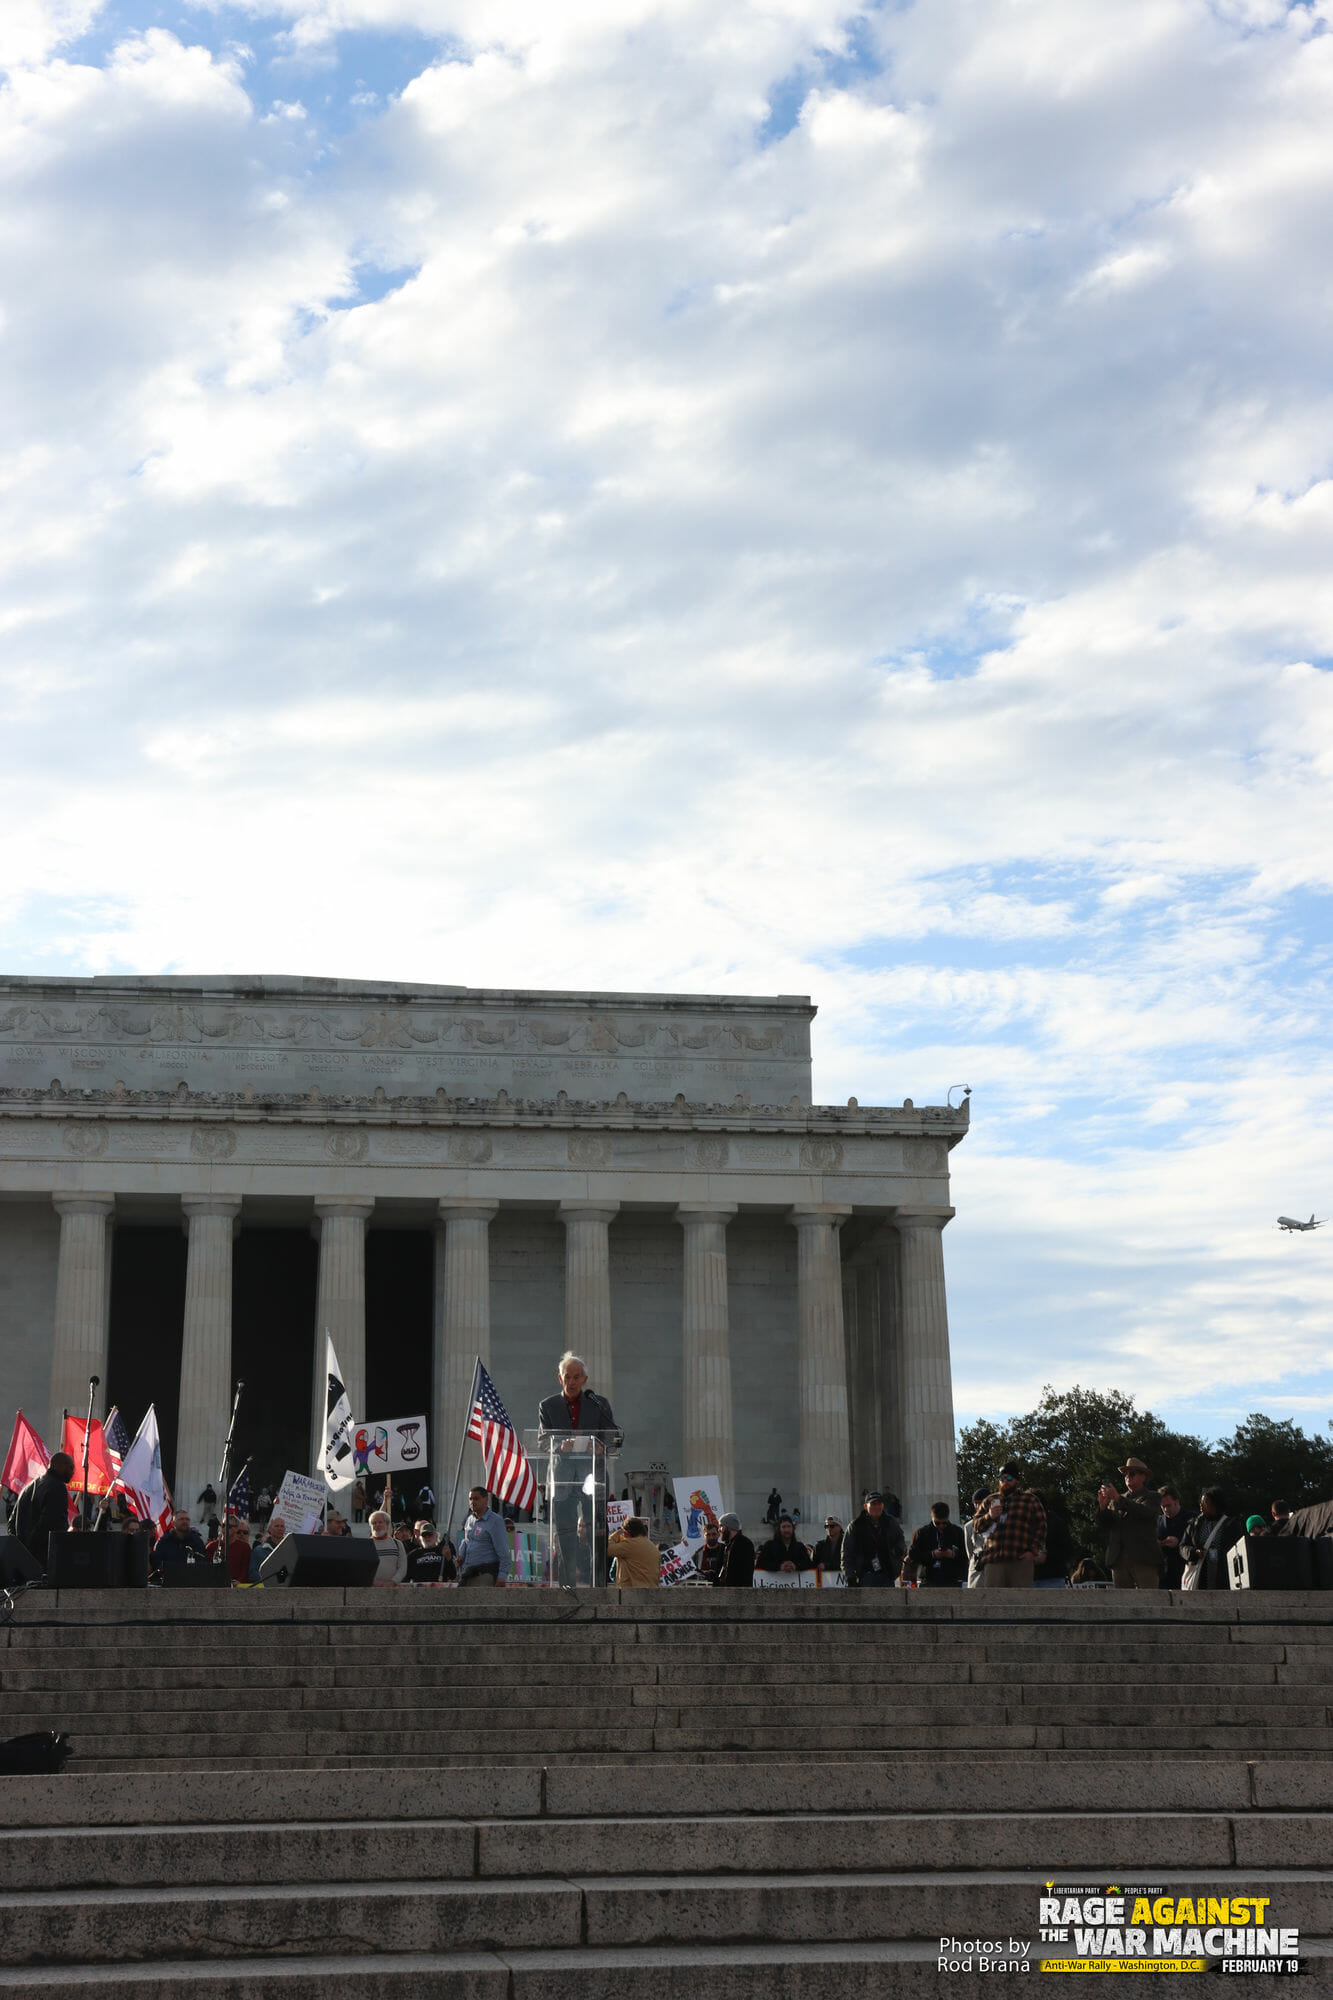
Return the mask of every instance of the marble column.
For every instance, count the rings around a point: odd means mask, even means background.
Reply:
[[[571,1200],[559,1203],[559,1214],[566,1231],[565,1264],[564,1347],[582,1356],[588,1368],[590,1388],[614,1403],[609,1256],[609,1225],[620,1210],[617,1202]],[[550,1394],[555,1389],[553,1356]]]
[[[433,1432],[430,1441],[431,1482],[441,1509],[448,1506],[460,1444],[465,1428],[476,1357],[490,1367],[489,1225],[498,1212],[499,1202],[453,1197],[439,1202],[436,1238]],[[482,1474],[480,1447],[470,1442],[464,1452],[461,1493]]]
[[[893,1216],[899,1239],[901,1316],[899,1369],[903,1442],[903,1524],[909,1534],[929,1519],[929,1508],[936,1499],[948,1501],[954,1520],[958,1518],[957,1476],[942,1233],[955,1211],[951,1208],[923,1209],[901,1208]]]
[[[173,1493],[179,1505],[188,1508],[195,1525],[200,1526],[205,1513],[198,1505],[197,1496],[206,1484],[216,1484],[232,1401],[232,1253],[241,1207],[240,1197],[182,1197],[182,1208],[188,1239],[178,1425],[172,1469]],[[225,1496],[218,1492],[219,1515]]]
[[[716,1474],[726,1508],[736,1507],[735,1489],[726,1230],[737,1206],[682,1204],[674,1213],[684,1232],[682,1414],[682,1470],[687,1476]]]
[[[316,1472],[321,1462],[327,1413],[326,1335],[331,1336],[355,1423],[360,1423],[370,1414],[365,1407],[366,1379],[365,1356],[365,1231],[374,1206],[373,1200],[328,1199],[315,1201],[319,1247],[318,1293],[312,1402],[311,1465]]]
[[[887,1476],[884,1443],[886,1393],[881,1375],[881,1276],[874,1246],[863,1246],[843,1268],[843,1299],[847,1368],[851,1489],[853,1509],[859,1506],[861,1491],[881,1486]]]
[[[830,1511],[847,1522],[851,1495],[846,1358],[839,1230],[851,1209],[824,1204],[791,1209],[788,1218],[798,1232],[798,1481],[803,1525],[813,1531]]]
[[[89,1376],[97,1373],[101,1382],[94,1401],[94,1415],[106,1407],[109,1277],[109,1242],[116,1198],[109,1194],[53,1196],[60,1223],[49,1415],[45,1441],[51,1453],[60,1448],[64,1409],[84,1417],[87,1413]]]

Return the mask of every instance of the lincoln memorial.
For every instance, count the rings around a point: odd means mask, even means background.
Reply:
[[[524,992],[277,977],[114,977],[0,981],[0,1421],[5,1439],[20,1405],[55,1448],[63,1408],[85,1409],[91,1372],[133,1430],[153,1400],[177,1501],[188,1506],[217,1473],[235,1378],[246,1381],[236,1442],[263,1480],[308,1467],[325,1328],[332,1335],[357,1420],[427,1413],[431,1484],[451,1483],[475,1355],[481,1354],[519,1428],[533,1424],[563,1347],[578,1350],[626,1430],[624,1469],[662,1462],[670,1474],[715,1474],[751,1529],[773,1484],[811,1525],[881,1483],[899,1493],[909,1530],[956,1487],[942,1233],[949,1218],[949,1151],[967,1132],[967,1107],[811,1103],[810,1000],[801,997]]]

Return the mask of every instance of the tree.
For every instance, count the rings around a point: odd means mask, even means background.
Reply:
[[[1152,1412],[1140,1412],[1131,1398],[1118,1391],[1099,1392],[1077,1387],[1059,1393],[1048,1383],[1037,1408],[1001,1427],[984,1418],[961,1432],[958,1445],[960,1487],[965,1495],[984,1483],[992,1490],[999,1466],[1010,1458],[1020,1465],[1023,1483],[1047,1497],[1058,1496],[1066,1506],[1076,1555],[1104,1556],[1106,1535],[1098,1520],[1097,1489],[1106,1480],[1122,1487],[1118,1469],[1132,1455],[1148,1463],[1153,1486],[1168,1482],[1179,1490],[1187,1512],[1193,1512],[1201,1486],[1211,1483],[1210,1448],[1194,1435],[1175,1433]]]
[[[1309,1437],[1290,1420],[1276,1420],[1254,1412],[1227,1438],[1219,1441],[1215,1449],[1216,1481],[1226,1489],[1230,1511],[1248,1514],[1258,1512],[1267,1517],[1272,1499],[1285,1498],[1294,1509],[1328,1498],[1333,1492],[1333,1443],[1321,1436]]]

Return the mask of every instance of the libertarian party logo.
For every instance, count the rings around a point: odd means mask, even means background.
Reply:
[[[1270,1896],[1181,1893],[1159,1884],[1094,1886],[1047,1882],[1039,1899],[1038,1920],[1042,1972],[1131,1972],[1299,1973],[1299,1929],[1274,1923]],[[1065,1948],[1063,1957],[1048,1955],[1052,1946]]]

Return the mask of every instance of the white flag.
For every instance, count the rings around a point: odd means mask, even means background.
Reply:
[[[326,1331],[327,1365],[327,1393],[324,1447],[321,1469],[328,1487],[337,1490],[350,1486],[354,1481],[353,1421],[350,1403],[340,1373],[331,1338]]]
[[[172,1510],[171,1498],[162,1473],[160,1438],[154,1405],[150,1404],[133,1442],[121,1463],[118,1485],[125,1494],[132,1511],[141,1519],[148,1520],[160,1534],[170,1522]]]

